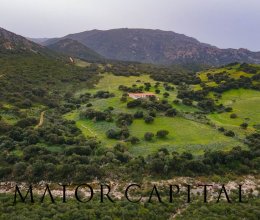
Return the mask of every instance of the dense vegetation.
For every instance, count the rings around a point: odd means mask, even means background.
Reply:
[[[166,179],[176,175],[181,176],[240,174],[258,174],[260,167],[260,140],[258,114],[251,115],[252,111],[258,112],[257,103],[245,117],[237,110],[239,101],[232,105],[225,101],[227,92],[232,92],[243,89],[248,94],[247,101],[255,95],[254,103],[258,99],[260,67],[256,65],[240,64],[235,63],[218,69],[211,69],[195,74],[190,70],[179,67],[166,68],[134,63],[111,63],[89,64],[82,68],[59,59],[51,59],[45,55],[19,54],[2,54],[0,58],[0,177],[2,181],[17,181],[38,182],[43,180],[56,182],[77,183],[95,180],[116,179],[141,180],[145,177],[162,178]],[[61,214],[65,219],[77,214],[82,219],[86,218],[97,219],[134,218],[136,211],[147,218],[155,219],[154,204],[134,205],[121,203],[117,206],[106,205],[105,211],[95,211],[99,205],[95,203],[86,206],[91,212],[71,202],[71,210],[53,205],[47,207],[55,211],[47,213],[41,210],[43,205],[34,207],[32,215],[55,219],[60,219]],[[148,98],[134,100],[128,97],[128,92],[152,92],[156,95]],[[8,217],[14,219],[14,215],[19,213],[16,208],[3,205],[1,214],[3,219]],[[173,208],[166,205],[159,207],[158,213],[164,219],[169,217]],[[219,120],[216,116],[224,116],[225,122]],[[217,136],[220,143],[212,142]],[[118,211],[117,208],[129,209],[126,211]],[[196,214],[199,218],[202,214],[199,210]],[[12,209],[12,216],[6,213]],[[25,210],[24,219],[29,215]],[[190,214],[184,213],[188,220]],[[54,216],[56,212],[64,213]],[[214,209],[214,204],[208,212]],[[187,131],[181,130],[183,126]],[[111,210],[108,214],[107,209]]]
[[[160,204],[156,199],[156,197],[153,198],[153,202],[136,203],[132,203],[125,201],[117,201],[113,203],[109,201],[105,201],[102,203],[96,199],[87,203],[80,203],[70,199],[67,203],[62,203],[61,199],[54,204],[47,200],[41,204],[37,202],[33,204],[28,203],[26,204],[20,202],[15,205],[12,204],[13,198],[8,195],[0,195],[0,219],[9,219],[16,220],[29,219],[62,219],[66,220],[75,219],[100,219],[104,220],[121,219],[132,219],[141,220],[152,219],[156,220],[173,219],[210,219],[214,220],[223,219],[248,219],[257,220],[259,216],[259,199],[250,198],[247,202],[229,204],[225,201],[219,202],[221,203],[210,202],[206,204],[199,198],[195,199],[190,203],[184,204],[183,199],[184,200],[183,196],[175,196],[173,203],[165,202]]]
[[[224,79],[218,80],[219,73],[204,73],[194,76],[188,71],[181,74],[176,74],[169,69],[163,68],[153,69],[161,73],[156,75],[152,68],[146,65],[129,64],[129,72],[125,71],[126,63],[109,65],[92,64],[84,69],[58,60],[51,60],[42,55],[24,56],[16,55],[16,59],[11,60],[8,55],[3,55],[0,60],[2,68],[1,89],[1,119],[0,123],[1,141],[1,162],[0,175],[3,180],[28,180],[35,182],[42,180],[49,180],[72,182],[77,182],[107,177],[108,172],[116,177],[121,177],[136,178],[150,174],[166,178],[172,175],[202,175],[227,173],[231,171],[238,174],[255,173],[259,170],[259,132],[249,124],[251,131],[244,124],[239,131],[244,138],[234,149],[226,151],[218,150],[207,150],[195,156],[183,146],[181,150],[172,150],[171,146],[163,147],[164,142],[171,139],[175,131],[154,126],[157,122],[157,118],[171,120],[189,120],[189,116],[194,122],[209,124],[210,130],[210,122],[204,115],[208,113],[233,111],[228,107],[219,103],[209,96],[210,92],[215,92],[225,84],[225,89],[242,88],[258,90],[259,86],[258,82],[259,66],[254,66],[234,64],[225,68],[242,71],[249,71],[248,77],[243,76],[236,79],[230,74],[221,74]],[[132,75],[132,72],[138,73],[147,72],[154,78],[166,75],[161,80],[170,82],[136,82],[136,85],[119,85],[111,91],[91,89],[99,77],[98,72],[113,72],[117,75]],[[103,131],[103,135],[110,147],[101,139],[102,135],[96,136],[91,127],[84,128],[64,114],[77,111],[81,120],[87,120],[94,124],[107,123],[113,126]],[[140,92],[153,91],[160,99],[155,98],[130,100],[126,93],[136,91]],[[148,156],[132,152],[142,143],[158,145]],[[223,126],[216,126],[214,133],[233,138],[240,136]],[[143,136],[138,135],[131,127],[142,121],[149,130],[143,130]],[[112,105],[105,108],[106,102],[113,99],[117,100],[122,106]],[[45,111],[44,124],[38,127],[40,113]],[[206,85],[214,81],[217,85],[211,87]],[[102,108],[97,108],[96,104],[100,99]],[[173,102],[169,100],[174,93],[176,98]],[[193,89],[193,85],[199,85],[199,88]],[[206,75],[208,81],[202,78]],[[87,134],[81,132],[87,129]]]

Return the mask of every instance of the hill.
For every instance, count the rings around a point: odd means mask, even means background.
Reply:
[[[6,30],[0,27],[0,52],[3,53],[20,53],[22,52],[38,54],[37,53],[47,54],[51,54],[51,52],[46,48],[27,39],[26,38]]]
[[[94,61],[103,59],[101,55],[90,49],[81,43],[78,42],[78,41],[70,39],[63,39],[53,44],[47,46],[48,48],[61,53],[71,56],[86,60],[90,61]]]
[[[260,52],[252,52],[246,49],[220,49],[214,46],[208,44],[202,43],[195,39],[187,36],[170,31],[143,29],[131,29],[123,28],[125,29],[99,30],[92,30],[68,35],[62,38],[65,39],[71,39],[76,40],[100,54],[106,58],[111,59],[130,61],[134,61],[146,63],[163,64],[176,64],[197,63],[216,66],[227,64],[233,62],[237,62],[260,63]],[[49,45],[61,40],[58,38],[53,38],[42,43],[45,45]]]
[[[235,172],[238,174],[257,173],[259,157],[257,153],[259,142],[259,91],[260,65],[234,63],[220,68],[211,68],[195,74],[179,69],[174,66],[157,66],[149,64],[122,62],[85,62],[81,60],[73,63],[41,54],[50,49],[38,45],[8,31],[2,30],[2,52],[0,52],[0,167],[0,179],[6,181],[13,180],[37,182],[42,181],[51,181],[80,182],[110,177],[130,179],[153,175],[158,178],[162,175],[203,175]],[[132,99],[128,93],[153,93],[152,98]],[[10,47],[6,47],[6,42],[10,43]]]

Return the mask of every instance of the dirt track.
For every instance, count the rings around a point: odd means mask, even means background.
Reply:
[[[36,129],[42,126],[44,122],[44,117],[45,111],[43,111],[42,113],[41,111],[39,123],[36,125],[35,129]]]

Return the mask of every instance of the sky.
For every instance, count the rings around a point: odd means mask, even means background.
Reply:
[[[42,38],[60,37],[71,33],[75,33],[95,29],[99,29],[104,30],[116,28],[143,28],[168,30],[194,37],[202,42],[207,43],[223,48],[245,48],[255,51],[260,51],[260,0],[0,0],[0,26],[8,30],[27,37]]]

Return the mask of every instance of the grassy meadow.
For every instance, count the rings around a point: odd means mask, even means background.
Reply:
[[[206,150],[228,150],[236,146],[244,146],[237,137],[233,138],[225,136],[215,128],[207,124],[187,119],[181,116],[171,118],[163,115],[157,114],[157,116],[152,124],[146,124],[143,119],[136,119],[129,127],[130,134],[140,139],[139,143],[132,145],[128,142],[129,151],[137,155],[147,155],[163,147],[173,151],[182,152],[187,151],[198,155],[202,154]],[[137,87],[145,82],[150,82],[152,85],[150,92],[154,92],[154,85],[156,81],[152,79],[147,75],[124,77],[126,76],[116,76],[111,73],[105,73],[102,77],[94,89],[78,91],[77,96],[88,92],[93,94],[101,89],[115,94],[115,96],[107,99],[95,99],[91,100],[92,108],[103,111],[109,107],[114,107],[113,114],[117,114],[121,112],[128,113],[132,113],[142,109],[134,108],[127,108],[126,103],[119,101],[123,92],[117,89],[119,85],[131,86],[136,83]],[[106,130],[117,128],[114,122],[95,122],[91,120],[84,119],[80,119],[79,112],[86,107],[82,106],[80,110],[75,110],[65,115],[65,119],[75,120],[77,126],[83,133],[87,137],[96,137],[107,147],[112,147],[119,141],[106,138]],[[228,127],[237,126],[239,130],[239,125],[243,117],[247,117],[248,112],[244,112],[240,115],[241,119],[236,119],[232,122],[227,113],[219,114],[211,114],[207,116],[212,122],[218,125],[224,125]],[[176,99],[177,93],[177,89],[175,85],[174,91],[166,91],[170,94],[167,99],[170,104],[180,112],[192,113],[200,110],[195,107],[181,104],[173,104],[172,101]],[[234,111],[238,111],[243,105],[248,106],[248,102],[255,102],[253,95],[257,99],[258,94],[251,90],[246,97],[243,97],[235,103]],[[157,130],[169,130],[169,134],[166,138],[160,139],[155,137],[152,141],[144,141],[144,134],[147,132],[152,132],[156,134]],[[223,95],[223,99],[221,101],[226,103],[236,95],[233,90],[228,93]],[[158,88],[162,91],[156,96],[160,99],[164,99],[162,94],[165,92],[162,82]],[[255,116],[251,120],[255,122],[259,116]],[[128,97],[128,101],[132,99]]]
[[[231,90],[223,93],[221,98],[217,102],[230,107],[233,109],[232,112],[225,112],[220,114],[218,113],[211,114],[207,117],[218,125],[229,128],[234,129],[240,133],[247,133],[255,130],[255,129],[260,123],[260,91],[241,89],[237,89],[235,90]],[[240,128],[240,124],[244,123],[244,122],[248,123],[249,127],[246,131]],[[237,118],[230,118],[230,115],[234,112],[237,116]]]

